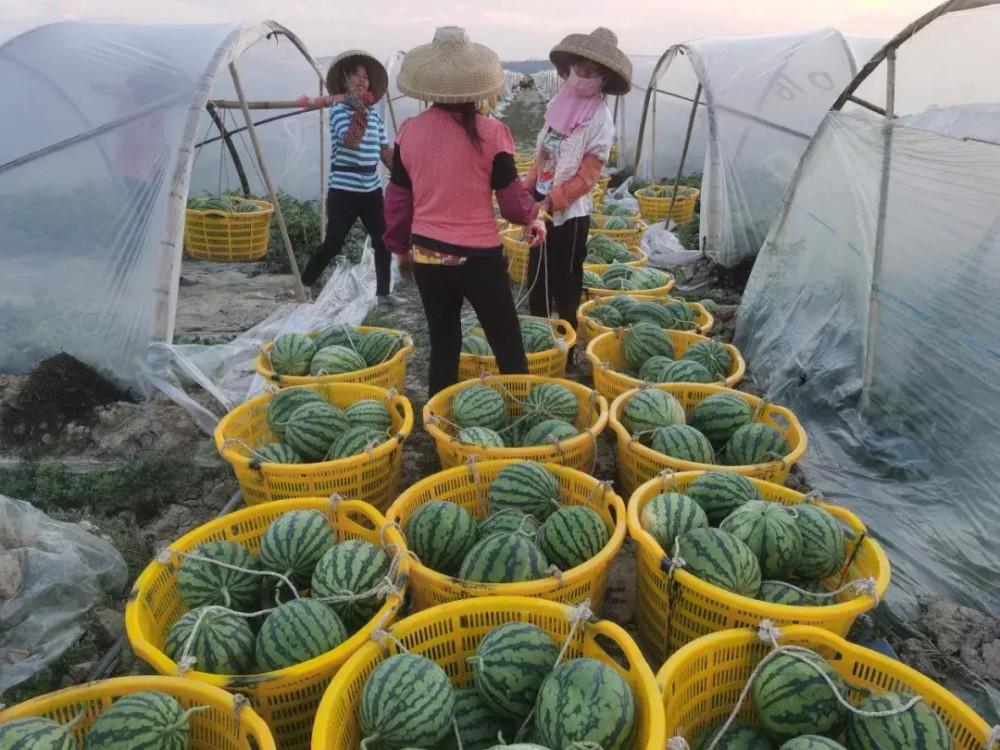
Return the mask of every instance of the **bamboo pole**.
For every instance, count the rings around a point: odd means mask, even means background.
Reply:
[[[293,109],[297,110],[302,109],[302,105],[296,100],[258,100],[256,101],[246,101],[246,107],[252,110]],[[243,107],[240,101],[226,100],[212,100],[211,104],[219,109],[242,109]]]
[[[688,151],[695,121],[698,109],[698,104],[702,91],[702,86],[699,81],[696,91],[694,103],[692,106],[688,122],[677,174],[673,188],[673,193],[666,221],[666,225],[668,229],[671,221],[679,187],[679,182],[682,177]]]
[[[213,103],[211,101],[207,103],[206,109],[217,128],[233,161],[243,192],[245,198],[251,198],[251,192],[247,176],[242,164],[239,154],[227,130],[223,121]]]

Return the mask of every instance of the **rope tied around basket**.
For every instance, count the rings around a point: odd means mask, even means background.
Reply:
[[[391,643],[396,646],[400,653],[408,653],[409,649],[398,639],[394,636],[385,628],[386,624],[392,616],[399,611],[399,607],[394,607],[386,610],[380,617],[376,623],[369,637],[369,639],[377,643],[382,647],[384,652],[388,652],[389,649],[386,643]]]
[[[822,492],[816,490],[812,490],[803,496],[801,502],[808,504],[817,505],[825,501]]]
[[[234,724],[235,734],[238,738],[240,735],[240,715],[243,709],[251,706],[250,701],[246,696],[240,693],[233,693]]]
[[[877,581],[873,576],[862,578],[854,579],[833,590],[822,592],[815,592],[800,588],[789,582],[775,580],[762,582],[782,585],[791,590],[815,599],[832,599],[846,591],[853,591],[858,595],[868,595],[872,597],[877,607],[881,601],[877,591]]]
[[[333,525],[337,525],[340,504],[347,501],[344,497],[338,493],[332,493],[329,497],[326,509],[327,520]]]
[[[277,578],[283,583],[287,585],[294,594],[295,598],[299,598],[297,588],[286,575],[274,571],[250,569],[199,555],[167,547],[157,553],[156,559],[164,565],[170,562],[170,554],[200,562],[206,563],[237,572],[256,576]]]
[[[769,398],[766,395],[761,397],[753,412],[752,421],[757,422],[761,420],[771,405]]]
[[[253,447],[239,438],[227,438],[223,443],[220,449],[221,454],[234,445],[237,445],[247,451],[250,455],[250,467],[260,471],[262,463],[272,461],[261,454]]]
[[[675,537],[672,551],[669,560],[663,560],[668,563],[667,568],[667,573],[668,579],[672,580],[675,570],[687,568],[686,560],[680,555],[679,544],[679,537]],[[661,569],[663,565],[661,562]]]
[[[679,492],[676,473],[672,468],[666,466],[658,475],[661,481],[661,493],[666,493],[668,490],[667,480],[670,479],[670,491],[675,492]]]
[[[1000,725],[991,727],[983,746],[983,750],[994,750],[998,747],[1000,747]]]
[[[600,480],[595,484],[586,500],[587,505],[593,505],[598,498],[598,492],[600,492],[602,501],[606,497],[607,493],[612,490],[613,484],[610,480]]]

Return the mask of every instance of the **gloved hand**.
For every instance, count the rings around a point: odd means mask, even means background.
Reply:
[[[344,101],[351,109],[358,110],[366,106],[370,106],[374,101],[373,95],[367,91],[360,93],[353,91],[349,91],[344,97]]]
[[[413,269],[414,263],[412,255],[412,251],[397,256],[397,265],[400,275],[407,280],[412,280],[413,276]]]
[[[545,240],[547,236],[547,230],[545,222],[541,219],[537,219],[524,228],[524,237],[529,246],[534,247],[541,245]]]

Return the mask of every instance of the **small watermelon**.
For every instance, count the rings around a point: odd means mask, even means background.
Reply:
[[[646,290],[657,289],[666,286],[670,279],[669,275],[656,269],[646,267],[634,270],[631,279],[638,289]]]
[[[486,339],[472,334],[463,336],[461,350],[464,353],[476,356],[493,356],[493,352]]]
[[[519,461],[503,468],[491,482],[488,493],[490,509],[492,514],[507,509],[517,510],[543,521],[558,507],[560,494],[558,482],[555,476],[543,466],[535,462]]]
[[[201,544],[184,557],[177,571],[176,584],[182,602],[189,610],[204,605],[215,605],[246,612],[255,611],[260,589],[260,577],[253,572],[260,569],[259,561],[250,550],[237,543],[228,541],[215,541]],[[231,567],[225,567],[214,563],[219,562]]]
[[[553,668],[559,653],[559,648],[547,632],[532,623],[510,622],[493,628],[479,643],[474,656],[468,657],[467,661],[472,667],[475,686],[491,708],[502,716],[523,721],[534,707],[541,684]]]
[[[724,446],[739,428],[751,423],[753,416],[753,408],[747,400],[734,392],[721,392],[708,397],[695,406],[691,414],[690,424],[704,434],[717,447]]]
[[[607,298],[603,300],[603,304],[616,310],[624,317],[627,316],[628,312],[639,300],[628,295],[618,295]]]
[[[73,735],[67,727],[41,717],[26,717],[0,723],[0,747],[4,750],[77,750],[78,745]]]
[[[632,227],[631,223],[624,218],[615,216],[609,219],[605,223],[603,229],[609,231],[622,231],[631,229]]]
[[[486,750],[497,744],[499,734],[505,740],[513,740],[519,728],[517,721],[499,715],[475,687],[464,688],[455,689],[454,694],[455,700],[454,717],[461,742],[462,750]],[[457,750],[458,744],[450,733],[442,743],[444,750]]]
[[[522,581],[535,580],[545,577],[549,564],[535,542],[519,532],[500,532],[480,540],[470,550],[463,561],[457,577],[461,580],[482,583],[509,583]]]
[[[686,562],[685,570],[701,579],[733,593],[753,598],[757,596],[761,583],[761,576],[759,562],[752,552],[742,541],[723,531],[712,528],[697,528],[678,536],[678,554]]]
[[[525,318],[520,321],[521,336],[525,352],[529,354],[536,353],[550,349],[555,346],[555,336],[549,322],[531,318]]]
[[[832,739],[818,735],[803,735],[792,739],[782,745],[778,750],[846,750],[844,746]]]
[[[767,734],[763,729],[735,721],[715,745],[714,750],[776,750]],[[693,750],[707,750],[721,731],[723,725],[715,725],[702,734],[692,746]]]
[[[748,466],[780,460],[790,452],[789,445],[780,431],[769,425],[762,423],[751,423],[741,427],[735,431],[726,446],[724,454],[725,463],[732,466]]]
[[[797,580],[787,583],[783,581],[766,580],[762,583],[758,598],[763,601],[793,606],[829,606],[837,603],[833,597],[816,595],[828,593],[827,589],[817,582]]]
[[[954,750],[954,740],[937,713],[924,701],[918,701],[910,709],[898,714],[880,717],[865,717],[859,714],[851,714],[846,739],[849,750],[882,750],[886,748],[904,750]],[[858,705],[859,709],[869,712],[879,712],[899,709],[911,700],[911,696],[897,692],[886,692],[867,697]]]
[[[280,437],[284,435],[284,429],[296,409],[309,402],[326,403],[322,395],[315,390],[304,387],[292,387],[281,390],[268,401],[267,412],[267,419],[268,425],[274,433]]]
[[[539,421],[546,419],[557,419],[571,424],[575,423],[579,413],[579,406],[577,398],[573,391],[564,385],[554,382],[537,384],[529,391],[524,402],[524,416]]]
[[[481,538],[500,532],[518,532],[522,533],[535,540],[540,524],[534,517],[514,509],[503,509],[478,522],[478,531]]]
[[[664,455],[683,461],[701,464],[715,464],[715,452],[707,438],[691,426],[683,424],[677,424],[654,429],[650,441],[650,447],[655,451]]]
[[[316,336],[315,341],[317,351],[330,346],[341,346],[356,350],[356,345],[360,340],[362,335],[355,327],[348,324],[335,324],[324,329]]]
[[[652,382],[671,383],[698,383],[709,384],[717,381],[707,369],[697,362],[686,360],[680,360],[672,362],[657,373],[658,379]]]
[[[320,558],[336,543],[336,537],[326,516],[317,510],[292,510],[283,514],[269,525],[261,538],[259,560],[264,569],[286,575],[300,589],[308,587],[315,567]],[[267,581],[276,590],[288,586],[281,581],[276,579]]]
[[[303,404],[293,412],[285,428],[285,442],[306,461],[322,461],[335,440],[344,432],[350,428],[350,423],[345,413],[331,403],[321,402]]]
[[[589,270],[584,270],[582,278],[582,284],[585,288],[598,289],[603,288],[601,276]]]
[[[846,562],[846,538],[843,526],[829,511],[816,505],[804,503],[795,507],[795,524],[802,538],[802,552],[794,571],[797,577],[807,580],[821,580],[833,575],[842,569]]]
[[[662,373],[675,363],[669,356],[657,355],[651,357],[644,362],[638,371],[638,379],[646,382],[655,383],[665,382],[662,378]]]
[[[351,404],[344,411],[350,427],[367,427],[381,433],[387,433],[391,426],[391,417],[385,402],[373,399],[362,399]]]
[[[168,632],[163,649],[165,654],[176,662],[180,662],[187,646],[187,654],[195,658],[194,670],[222,675],[241,675],[249,673],[254,657],[254,635],[246,619],[226,610],[200,607],[183,614]]]
[[[159,750],[188,750],[190,738],[189,715],[198,709],[194,707],[185,711],[177,699],[169,695],[156,691],[142,691],[121,696],[107,709],[100,714],[86,735],[83,746],[85,750],[135,750],[139,748],[155,748]]]
[[[830,685],[833,684],[841,696],[846,696],[846,688],[841,677],[823,658],[813,652],[801,652],[794,655],[780,653],[771,656],[761,668],[751,687],[751,694],[755,711],[762,726],[778,739],[784,741],[808,733],[838,736],[847,724],[848,711],[838,699]]]
[[[671,492],[657,495],[645,504],[639,516],[640,524],[645,531],[650,534],[667,554],[672,554],[675,540],[679,536],[697,528],[708,528],[707,516],[698,504],[685,494]]]
[[[689,484],[685,493],[699,504],[705,512],[711,525],[717,526],[738,507],[749,501],[764,499],[759,491],[750,479],[733,472],[719,471],[717,472],[708,472],[698,477]]]
[[[469,512],[459,505],[445,501],[431,501],[418,506],[407,519],[403,528],[408,547],[424,565],[438,572],[448,575],[457,574],[463,560],[479,539],[476,522]]]
[[[462,428],[476,426],[480,426],[495,430],[500,430],[506,421],[506,403],[501,393],[486,385],[472,385],[459,391],[452,400],[451,408],[453,420]]]
[[[319,560],[311,577],[310,596],[316,599],[324,599],[349,595],[356,595],[371,591],[383,580],[390,570],[391,560],[386,551],[365,540],[349,539],[340,542],[329,548]],[[384,601],[384,596],[368,596],[348,601],[332,601],[328,603],[338,617],[351,632],[356,631],[375,616]]]
[[[676,398],[665,391],[654,388],[642,389],[630,398],[622,407],[621,420],[624,427],[633,435],[641,435],[661,427],[685,423],[685,415],[684,408]]]
[[[352,427],[338,436],[331,446],[324,460],[340,460],[363,454],[371,451],[377,446],[386,440],[386,436],[384,432],[377,431],[365,426]]]
[[[344,346],[331,345],[319,350],[315,353],[310,364],[309,373],[312,376],[337,375],[363,370],[368,367],[363,357],[354,350]]]
[[[276,339],[268,353],[271,366],[276,374],[290,376],[303,376],[309,374],[311,361],[316,353],[316,347],[314,342],[308,335],[300,333],[292,333],[283,335]]]
[[[607,263],[605,259],[599,255],[592,253],[588,253],[584,259],[584,265],[603,265]]]
[[[376,330],[363,334],[357,343],[356,348],[357,353],[362,357],[368,367],[374,367],[391,359],[404,345],[402,337],[398,334],[382,330]]]
[[[529,429],[523,440],[522,445],[526,447],[546,445],[556,445],[562,441],[577,436],[580,432],[573,425],[558,419],[547,419],[535,425]]]
[[[343,623],[328,605],[311,598],[301,598],[282,603],[265,618],[257,635],[255,652],[257,669],[261,672],[275,671],[308,661],[334,649],[348,639],[348,633]]]
[[[697,362],[710,371],[716,380],[725,379],[732,367],[733,361],[732,357],[722,344],[713,340],[705,340],[694,343],[685,350],[683,358],[689,360]]]
[[[650,301],[641,301],[630,307],[624,318],[625,323],[631,325],[643,322],[648,322],[665,329],[674,328],[677,322],[677,318],[675,314],[663,305]]]
[[[258,468],[265,463],[271,463],[294,464],[303,463],[303,459],[296,451],[286,444],[278,442],[255,448],[250,457],[250,466],[253,468]]]
[[[595,320],[603,326],[610,328],[616,328],[622,325],[624,321],[622,315],[612,306],[606,304],[604,305],[595,305],[586,315]]]
[[[722,521],[719,528],[744,542],[760,561],[762,576],[767,579],[783,579],[789,576],[798,565],[802,552],[802,537],[797,527],[795,517],[779,504],[755,499],[740,506]]]
[[[569,506],[560,508],[550,515],[541,528],[537,536],[538,545],[548,561],[564,572],[589,560],[599,553],[609,541],[610,537],[607,525],[599,513],[591,508],[580,506]]]
[[[489,448],[502,448],[506,447],[503,437],[497,432],[491,429],[484,427],[466,427],[459,431],[456,438],[459,442]]]
[[[611,263],[602,275],[602,280],[605,285],[621,280],[626,280],[632,275],[633,271],[630,267],[621,262]]]
[[[667,333],[660,327],[652,323],[637,323],[629,328],[622,339],[621,351],[626,362],[633,367],[638,368],[651,357],[658,355],[673,358],[674,354],[674,349],[672,341]]]

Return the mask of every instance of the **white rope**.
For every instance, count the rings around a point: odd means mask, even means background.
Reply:
[[[668,579],[672,579],[674,572],[678,569],[682,569],[687,567],[686,560],[680,555],[679,548],[679,537],[675,537],[671,557],[669,564],[669,568],[667,572]]]
[[[238,738],[240,734],[240,714],[243,709],[251,706],[249,699],[244,695],[240,693],[235,693],[233,696],[234,718],[234,724],[235,734]]]
[[[217,560],[170,548],[165,548],[158,553],[157,560],[165,565],[169,560],[169,555],[173,554],[184,558],[215,565],[222,568],[256,576],[278,578],[281,582],[285,583],[294,594],[295,598],[299,598],[298,589],[286,575],[268,570],[257,570],[244,568]]]
[[[995,750],[995,746],[1000,746],[1000,725],[991,728],[983,746],[983,750]]]
[[[679,736],[675,736],[667,739],[666,750],[690,750],[690,746],[684,738]]]
[[[873,576],[849,581],[837,589],[824,592],[815,592],[800,588],[791,583],[784,581],[771,580],[762,582],[783,586],[811,598],[822,599],[833,598],[846,591],[853,591],[860,595],[870,595],[875,601],[877,607],[880,601],[877,590],[877,581]]]

